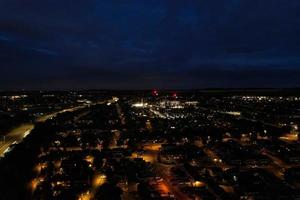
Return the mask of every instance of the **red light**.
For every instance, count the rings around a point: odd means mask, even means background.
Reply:
[[[152,93],[153,96],[158,96],[158,91],[157,90],[153,90]]]
[[[177,93],[176,92],[172,94],[173,99],[174,98],[177,98]]]

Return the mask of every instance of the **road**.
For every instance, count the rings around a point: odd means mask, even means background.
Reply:
[[[173,165],[167,165],[160,163],[157,161],[157,157],[161,144],[155,143],[150,143],[142,145],[145,152],[141,157],[147,162],[149,162],[153,164],[156,174],[162,178],[164,180],[157,185],[157,189],[166,194],[170,193],[175,195],[176,199],[184,200],[188,200],[191,199],[187,197],[187,195],[182,192],[178,186],[172,186],[171,181],[172,177],[170,173],[170,169]],[[134,157],[138,156],[135,154],[133,154],[133,158]]]
[[[118,114],[120,119],[121,125],[125,126],[126,124],[125,118],[121,108],[119,104],[117,103],[116,102],[116,106],[117,112]]]
[[[19,142],[34,128],[34,125],[32,124],[24,124],[19,127],[15,129],[14,129],[5,136],[5,138],[1,138],[0,147],[0,157],[3,157],[5,152],[6,151],[7,151],[12,144]]]
[[[16,128],[11,131],[1,138],[0,145],[0,157],[4,157],[6,152],[9,151],[11,145],[16,144],[20,142],[34,129],[35,125],[34,123],[30,123],[26,124],[23,124]],[[86,107],[84,106],[76,106],[78,107],[74,107],[55,112],[50,114],[44,115],[40,117],[35,121],[38,122],[44,122],[47,120],[57,116],[59,114],[66,112],[72,112],[79,109]]]

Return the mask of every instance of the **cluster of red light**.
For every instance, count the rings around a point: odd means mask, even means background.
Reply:
[[[153,96],[158,96],[158,90],[153,90],[152,93]]]
[[[152,96],[158,96],[159,94],[158,90],[154,89],[156,90],[152,90]],[[174,98],[177,98],[178,96],[176,92],[173,92],[171,96]]]

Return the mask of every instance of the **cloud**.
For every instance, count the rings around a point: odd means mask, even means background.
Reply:
[[[221,85],[230,87],[236,85],[244,86],[261,85],[287,86],[298,85],[296,80],[289,78],[289,75],[298,74],[300,50],[300,17],[298,13],[300,6],[299,0],[284,1],[280,0],[219,0],[201,1],[195,0],[185,1],[169,0],[163,1],[159,0],[143,1],[138,0],[126,1],[89,0],[72,2],[68,1],[48,0],[41,1],[31,0],[25,2],[16,0],[1,0],[0,5],[0,56],[1,62],[0,73],[5,76],[14,74],[16,76],[4,77],[7,84],[1,84],[0,88],[11,87],[18,87],[19,82],[34,86],[37,81],[44,81],[43,87],[70,87],[77,84],[83,87],[91,86],[122,87],[169,87],[173,85],[184,88],[191,87],[205,87]],[[21,75],[26,74],[26,79]]]

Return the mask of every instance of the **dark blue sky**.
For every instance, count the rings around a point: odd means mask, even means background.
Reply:
[[[300,87],[300,0],[294,0],[72,0],[0,0],[0,89],[65,89],[69,88],[84,89],[90,88],[97,89],[105,88],[112,89],[176,88],[239,87]]]

